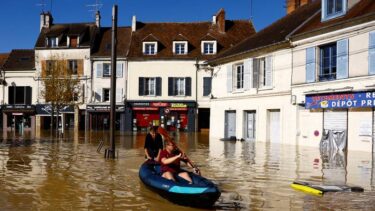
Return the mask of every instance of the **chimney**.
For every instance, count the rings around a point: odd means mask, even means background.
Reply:
[[[220,33],[225,33],[225,13],[224,9],[220,9],[219,11],[213,19],[215,19],[215,23],[217,24],[217,28]]]
[[[53,18],[50,12],[42,12],[40,15],[40,30],[42,30],[42,28],[48,28],[52,25],[53,21]]]
[[[101,18],[100,11],[97,11],[95,15],[95,22],[97,27],[100,28],[100,22]]]
[[[291,13],[300,7],[304,5],[312,2],[312,0],[287,0],[287,14],[290,14]]]
[[[136,17],[134,14],[132,17],[132,32],[135,32],[136,30]]]
[[[212,18],[212,24],[215,25],[217,24],[217,18],[215,14]]]

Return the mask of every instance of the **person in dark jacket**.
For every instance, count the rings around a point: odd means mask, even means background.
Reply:
[[[163,148],[163,143],[162,136],[158,133],[157,132],[157,127],[151,127],[148,134],[146,135],[144,147],[145,151],[145,157],[149,160],[153,160],[159,162],[160,157],[160,153]]]

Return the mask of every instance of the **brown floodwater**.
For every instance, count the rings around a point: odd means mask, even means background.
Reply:
[[[375,210],[375,174],[374,157],[373,153],[351,152],[344,154],[336,154],[331,160],[321,158],[319,149],[298,146],[278,145],[262,142],[227,142],[209,139],[207,133],[181,133],[174,134],[178,144],[200,168],[204,176],[213,180],[222,191],[222,195],[211,210]],[[145,187],[139,179],[138,170],[144,159],[143,145],[145,133],[132,134],[116,133],[118,158],[114,160],[104,160],[104,148],[108,146],[108,132],[93,132],[86,135],[82,133],[74,134],[68,131],[63,139],[50,138],[49,133],[42,133],[41,137],[32,139],[26,134],[12,139],[12,133],[0,142],[0,210],[198,210],[193,208],[179,206],[171,203]],[[349,184],[363,187],[366,191],[362,193],[341,192],[324,194],[323,196],[316,196],[293,190],[290,185],[295,179],[322,184]],[[105,144],[101,152],[96,152],[101,139]]]

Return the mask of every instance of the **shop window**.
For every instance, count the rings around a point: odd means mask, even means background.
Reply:
[[[11,104],[25,104],[30,105],[32,100],[31,98],[32,94],[32,88],[29,86],[9,86],[8,89],[8,103]]]

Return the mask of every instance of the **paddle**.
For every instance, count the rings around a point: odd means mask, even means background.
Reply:
[[[167,131],[163,128],[162,127],[158,127],[158,131],[163,137],[164,135],[165,140],[166,140],[174,145],[177,150],[181,153],[185,155],[186,159],[187,162],[191,165],[194,170],[195,173],[199,175],[201,175],[200,171],[187,156],[176,144],[169,135]]]

